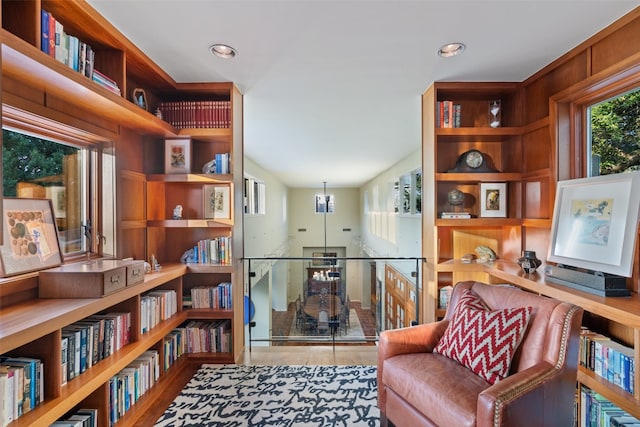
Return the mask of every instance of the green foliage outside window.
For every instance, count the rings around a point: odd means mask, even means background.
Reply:
[[[63,156],[79,152],[77,148],[6,130],[3,130],[3,192],[5,197],[17,197],[17,182],[35,182],[44,178],[59,176],[63,173]]]
[[[640,170],[640,89],[619,96],[591,107],[590,111],[591,119],[591,151],[599,160],[599,174],[603,175],[623,172],[629,170]]]

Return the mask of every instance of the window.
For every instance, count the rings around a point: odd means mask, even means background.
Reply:
[[[266,186],[264,182],[258,181],[252,178],[246,177],[244,180],[244,210],[245,214],[260,215],[266,214]]]
[[[327,194],[329,195],[321,194],[315,194],[315,213],[334,213],[335,200],[333,194]]]
[[[587,137],[587,170],[588,176],[595,176],[623,172],[627,170],[640,170],[640,89],[636,89],[587,107],[588,126]]]
[[[3,195],[7,197],[51,198],[58,231],[60,246],[65,261],[89,253],[104,255],[116,255],[115,160],[113,142],[103,137],[3,104]]]
[[[3,192],[5,197],[51,199],[59,236],[62,254],[70,254],[86,251],[86,242],[83,238],[83,224],[87,224],[86,211],[83,207],[84,194],[86,190],[86,180],[82,177],[86,161],[86,151],[80,148],[9,130],[3,130]]]
[[[420,170],[415,170],[408,174],[400,177],[399,180],[393,183],[393,209],[394,213],[413,214],[422,214],[422,174]]]

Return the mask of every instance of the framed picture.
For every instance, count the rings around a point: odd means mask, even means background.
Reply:
[[[203,187],[204,199],[204,218],[209,219],[220,219],[231,220],[231,192],[230,185],[206,185]]]
[[[599,272],[631,277],[636,243],[639,209],[640,211],[640,172],[633,172],[570,180],[558,182],[552,223],[551,242],[548,261]]]
[[[2,223],[5,235],[4,245],[0,246],[1,275],[3,277],[60,266],[62,260],[52,204],[49,199],[4,198],[3,203]]]
[[[135,88],[132,92],[132,101],[138,106],[143,109],[147,111],[149,110],[145,91],[144,90],[139,88]]]
[[[480,217],[507,217],[507,200],[506,183],[480,183],[480,194],[479,198],[480,208]]]
[[[165,140],[165,174],[188,174],[191,170],[191,138],[184,138],[182,139],[169,139]]]

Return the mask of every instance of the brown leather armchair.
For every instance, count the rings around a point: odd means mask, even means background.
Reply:
[[[512,286],[492,285],[469,281],[459,283],[455,286],[445,318],[438,322],[382,332],[379,341],[378,368],[378,400],[383,427],[391,423],[397,427],[418,426],[462,427],[466,426],[565,427],[574,425],[574,416],[580,328],[583,310],[574,305],[527,292]],[[508,376],[492,385],[459,363],[433,351],[448,326],[458,299],[466,289],[471,289],[493,310],[529,306],[534,307],[522,340],[512,360]]]

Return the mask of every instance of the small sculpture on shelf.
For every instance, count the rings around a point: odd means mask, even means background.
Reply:
[[[537,268],[542,264],[541,260],[537,258],[535,251],[525,250],[522,257],[517,260],[518,263],[526,274],[531,274],[535,273]]]
[[[183,219],[182,214],[183,216],[183,207],[179,204],[175,206],[175,207],[173,210],[173,219],[175,220],[179,220]]]
[[[216,160],[214,159],[210,161],[206,163],[205,163],[202,169],[203,174],[215,174],[216,172]]]
[[[495,253],[489,246],[476,246],[475,251],[478,255],[478,262],[482,263],[487,262],[493,262],[497,257]]]
[[[158,261],[154,253],[151,256],[151,262],[150,262],[152,270],[155,272],[159,272],[161,270],[161,266]]]
[[[186,251],[183,254],[180,259],[181,264],[182,263],[197,263],[197,259],[193,248],[191,248]]]

